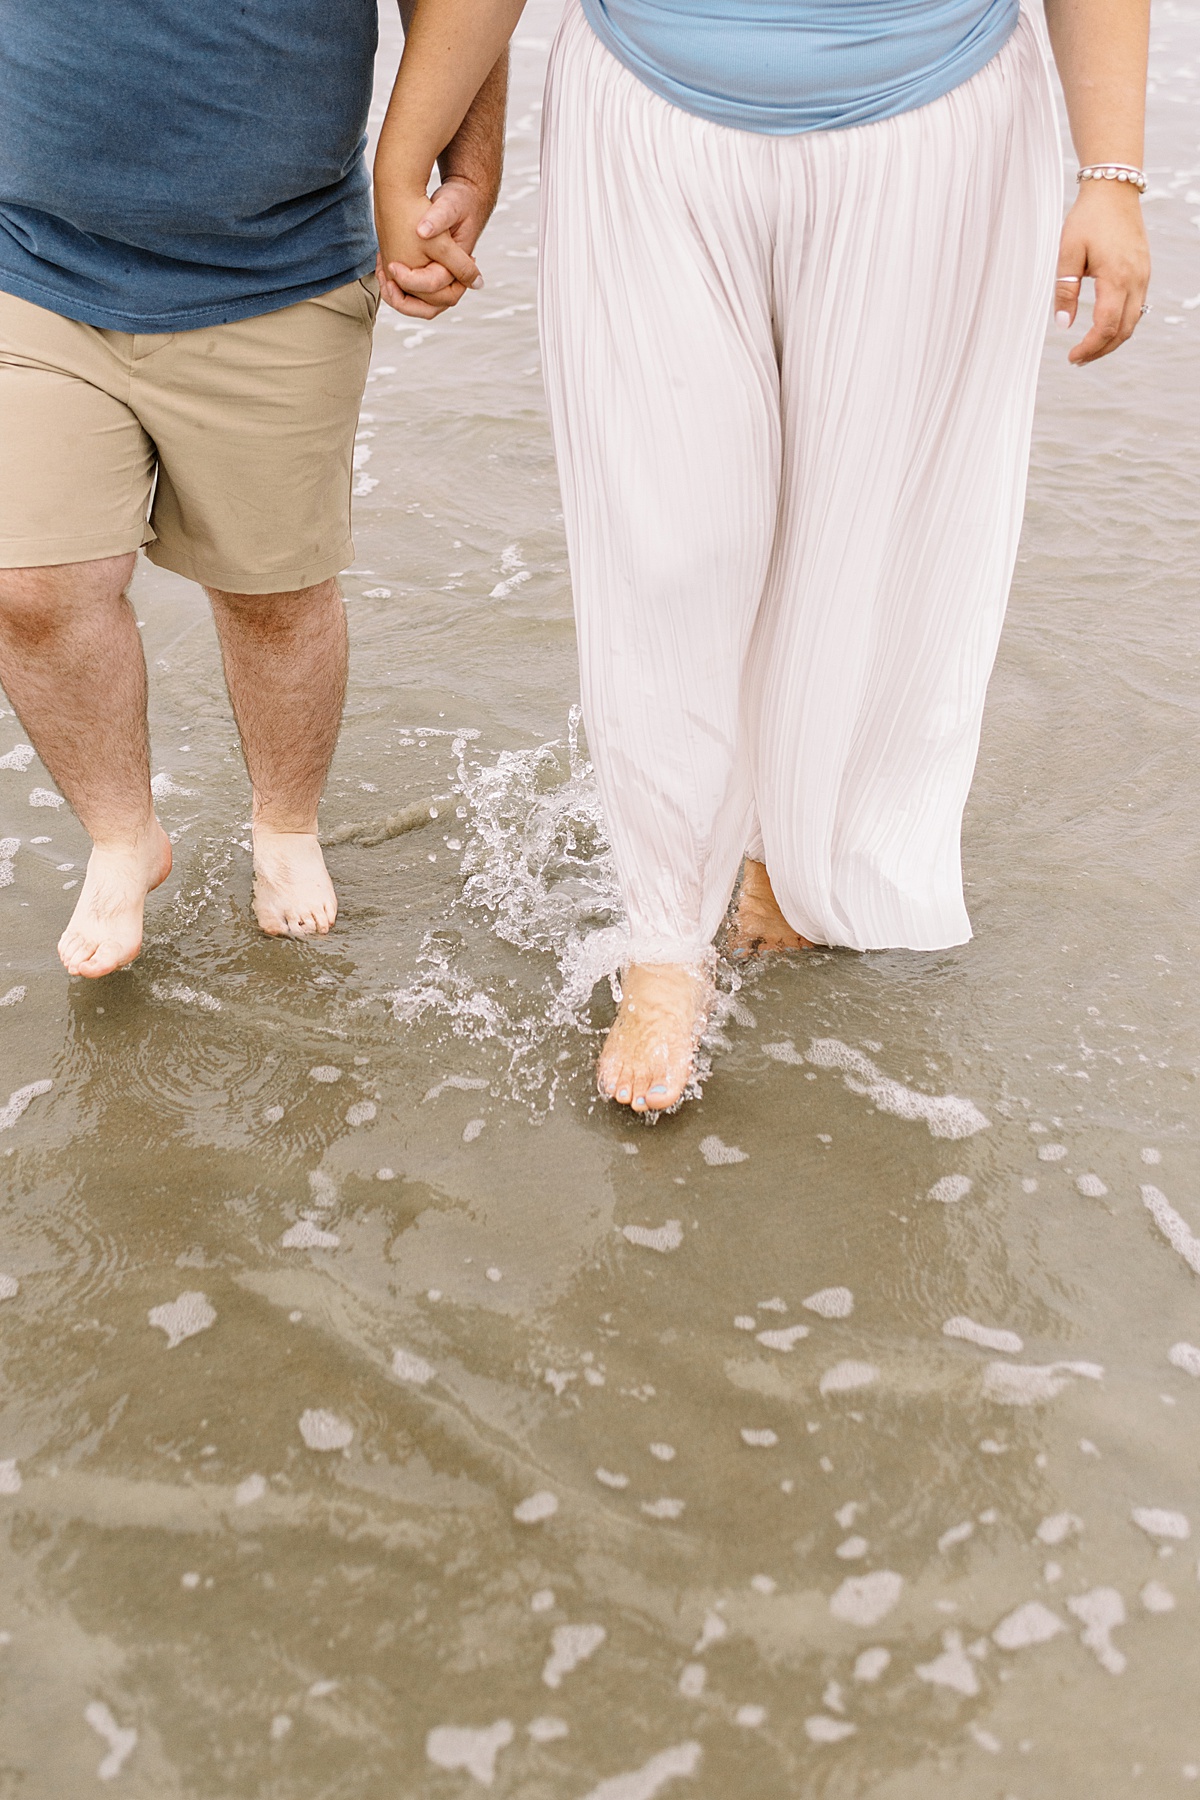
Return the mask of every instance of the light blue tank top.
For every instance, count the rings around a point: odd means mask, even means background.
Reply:
[[[735,128],[773,135],[848,127],[887,118],[927,104],[973,76],[1002,48],[1017,24],[1020,0],[581,0],[586,16],[599,38],[630,71],[662,97],[690,113]]]

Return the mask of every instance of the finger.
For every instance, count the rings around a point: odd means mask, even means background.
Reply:
[[[467,211],[464,193],[452,187],[443,187],[434,195],[428,210],[416,227],[417,235],[423,239],[431,238],[441,233],[451,231],[464,220]]]
[[[1074,257],[1065,254],[1060,257],[1060,266],[1056,277],[1054,295],[1054,316],[1056,325],[1061,329],[1067,329],[1074,323],[1077,313],[1084,267],[1083,263]]]
[[[474,260],[454,239],[449,233],[444,232],[437,237],[427,240],[427,247],[431,261],[439,262],[466,288],[483,287],[483,278]]]
[[[1070,352],[1068,360],[1078,366],[1096,360],[1118,346],[1123,340],[1122,332],[1129,296],[1128,289],[1123,285],[1117,286],[1102,277],[1096,278],[1092,325],[1085,336]]]
[[[434,318],[438,316],[437,311],[426,302],[409,296],[394,282],[384,276],[380,282],[381,299],[392,309],[409,317]]]
[[[395,261],[388,265],[388,271],[393,280],[407,293],[429,298],[440,290],[453,284],[455,279],[441,264],[431,263],[419,268],[412,268],[401,262]]]

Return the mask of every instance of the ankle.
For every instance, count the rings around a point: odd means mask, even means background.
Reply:
[[[106,855],[139,854],[163,835],[162,826],[152,810],[144,819],[129,822],[125,824],[108,826],[90,833],[93,850]]]
[[[319,834],[315,818],[310,820],[265,818],[256,816],[253,820],[252,831],[254,837],[315,837]]]

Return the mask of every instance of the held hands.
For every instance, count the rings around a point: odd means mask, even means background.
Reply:
[[[491,208],[477,185],[460,176],[450,176],[430,199],[424,191],[400,194],[377,186],[375,203],[377,230],[380,246],[376,270],[382,298],[397,311],[415,318],[434,319],[456,304],[468,287],[481,288],[484,281],[471,254]]]
[[[1092,326],[1071,350],[1068,360],[1079,367],[1111,352],[1131,336],[1143,311],[1150,273],[1150,255],[1136,190],[1126,183],[1085,180],[1063,226],[1055,291],[1055,321],[1065,331],[1076,319],[1082,278],[1093,278],[1095,289]]]

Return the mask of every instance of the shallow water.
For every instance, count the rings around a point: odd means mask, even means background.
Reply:
[[[538,98],[554,5],[534,0],[518,37],[505,202],[485,242],[486,289],[436,328],[383,319],[364,413],[355,570],[345,579],[355,654],[347,722],[325,809],[326,828],[368,827],[330,851],[343,907],[334,937],[306,947],[261,940],[248,917],[247,792],[198,592],[144,565],[134,587],[153,680],[154,771],[177,859],[136,968],[101,985],[67,984],[52,951],[84,863],[84,839],[6,713],[0,724],[0,1121],[3,1407],[0,1413],[0,1795],[42,1800],[89,1792],[277,1800],[452,1800],[486,1791],[527,1800],[862,1796],[891,1800],[1067,1800],[1199,1792],[1200,1292],[1195,778],[1200,158],[1200,9],[1157,8],[1151,155],[1156,307],[1130,350],[1082,374],[1048,341],[1025,536],[965,836],[974,943],[941,956],[820,954],[731,976],[702,1099],[651,1129],[594,1101],[590,1065],[613,1004],[601,981],[621,931],[585,756],[573,739],[574,651],[558,501],[538,374],[533,304]],[[409,807],[438,816],[389,836]]]

